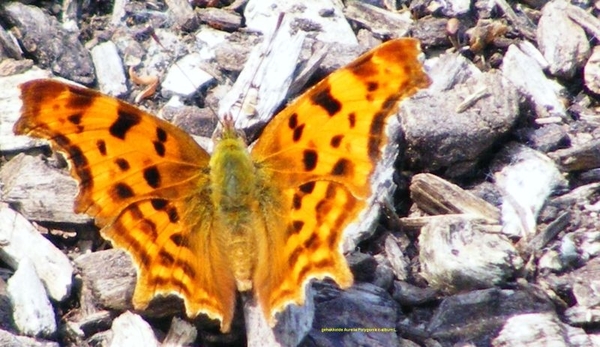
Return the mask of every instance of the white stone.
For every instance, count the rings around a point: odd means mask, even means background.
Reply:
[[[68,297],[71,289],[73,268],[67,256],[59,250],[36,230],[33,225],[19,214],[5,206],[0,206],[0,258],[10,266],[19,270],[23,261],[31,262],[35,268],[49,296],[53,299],[60,302]]]
[[[515,346],[524,347],[540,347],[544,346],[561,347],[576,347],[591,346],[591,342],[583,329],[569,326],[563,323],[556,317],[555,313],[532,313],[513,316],[508,319],[497,336],[492,341],[491,345],[495,347],[511,347]]]
[[[510,45],[505,55],[501,67],[504,76],[516,86],[520,93],[524,95],[530,99],[534,106],[537,116],[541,118],[553,116],[566,117],[566,110],[564,105],[561,101],[560,95],[564,88],[556,82],[547,78],[536,60],[523,53],[516,45]]]
[[[195,34],[196,40],[196,46],[197,50],[200,55],[201,59],[207,61],[215,58],[215,52],[214,48],[225,41],[232,34],[222,31],[218,30],[208,27],[203,27]]]
[[[112,339],[108,345],[108,347],[121,347],[125,346],[130,347],[158,347],[159,344],[150,325],[138,315],[131,312],[127,311],[114,320],[111,329],[113,335]]]
[[[173,95],[179,95],[185,98],[190,97],[201,87],[215,78],[201,68],[202,59],[200,53],[192,53],[185,56],[170,67],[166,77],[162,84],[161,94],[166,97],[169,97]]]
[[[45,341],[35,338],[28,337],[24,336],[20,336],[15,333],[0,329],[0,346],[21,347],[61,347],[57,342],[49,341]]]
[[[447,1],[442,1],[443,7],[442,11],[445,16],[452,17],[456,17],[466,13],[470,11],[471,4],[471,0],[449,0]]]
[[[91,51],[92,58],[95,68],[100,91],[111,96],[119,96],[127,92],[126,79],[125,73],[123,69],[123,64],[118,52],[116,45],[111,41],[108,41],[95,46]]]
[[[506,236],[498,233],[488,232],[485,224],[481,224],[467,215],[441,215],[430,219],[429,223],[422,227],[419,235],[421,274],[428,282],[432,288],[452,292],[493,287],[504,282],[515,274],[518,269],[522,268],[524,263],[517,250]]]
[[[29,259],[25,259],[19,263],[18,269],[8,281],[7,290],[13,309],[13,320],[19,332],[25,335],[35,337],[52,337],[56,332],[57,327],[55,319],[55,314],[52,305],[49,300],[43,285],[33,264]]]
[[[197,336],[197,330],[194,325],[187,321],[177,317],[173,317],[171,325],[167,334],[160,347],[174,347],[187,346],[193,343]]]
[[[525,238],[530,241],[536,234],[537,217],[541,207],[545,204],[546,200],[555,188],[566,183],[557,166],[553,161],[542,153],[521,145],[517,145],[510,150],[511,164],[503,167],[500,171],[495,173],[495,182],[503,196],[502,209],[502,218],[503,232],[508,235]]]
[[[243,69],[232,88],[220,101],[218,114],[222,120],[224,115],[229,114],[234,118],[236,128],[246,128],[258,122],[266,122],[270,120],[277,107],[284,101],[292,82],[305,36],[302,32],[292,35],[289,31],[282,30],[266,35],[261,45],[255,47],[251,53]]]

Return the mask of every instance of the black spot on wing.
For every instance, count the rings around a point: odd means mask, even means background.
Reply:
[[[340,111],[342,106],[339,100],[335,99],[331,93],[331,88],[327,87],[313,95],[312,98],[313,103],[323,108],[330,116],[334,116]]]
[[[154,141],[153,143],[155,151],[160,157],[164,157],[165,153],[165,147],[163,143],[159,141]]]
[[[154,188],[158,188],[161,184],[161,176],[158,168],[154,165],[147,168],[143,170],[143,176],[146,182],[150,187]]]
[[[128,161],[122,158],[118,158],[114,161],[121,171],[126,171],[130,169],[130,165]]]
[[[161,211],[165,209],[168,203],[168,201],[164,199],[160,199],[156,198],[151,200],[151,204],[153,208],[157,211]]]
[[[157,211],[164,211],[168,216],[171,223],[175,223],[179,221],[179,215],[175,206],[171,205],[168,201],[164,199],[160,199],[156,198],[151,200],[151,204],[153,208]]]
[[[301,139],[305,124],[303,124],[299,126],[295,128],[294,127],[293,136],[293,141],[296,142],[297,142]]]
[[[97,140],[96,142],[96,146],[99,152],[102,156],[106,156],[107,152],[106,148],[106,144],[104,140]]]
[[[311,171],[315,169],[317,164],[318,159],[318,155],[316,151],[311,149],[308,149],[303,151],[303,159],[304,167],[306,171]]]
[[[111,135],[122,140],[124,139],[128,131],[134,126],[138,124],[141,120],[140,115],[130,112],[129,112],[121,108],[118,111],[118,116],[116,121],[109,127],[109,131]]]
[[[299,190],[305,194],[309,194],[313,192],[315,186],[315,182],[313,181],[314,182],[309,182],[304,184],[299,187]]]
[[[331,172],[332,175],[336,176],[340,176],[350,174],[352,171],[352,163],[348,160],[344,158],[342,158],[337,161],[333,168]]]
[[[290,129],[294,129],[297,127],[298,123],[298,117],[297,113],[293,113],[290,117],[288,121],[288,125]]]
[[[166,149],[165,145],[164,144],[167,140],[167,132],[163,129],[157,126],[156,131],[156,140],[153,141],[154,148],[156,152],[160,157],[164,157]]]
[[[134,196],[134,192],[130,186],[124,183],[118,183],[113,186],[113,191],[116,196],[121,199],[125,199],[130,198]]]
[[[180,233],[175,233],[171,235],[170,238],[173,243],[179,247],[187,247],[187,237],[186,237]]]
[[[163,129],[159,127],[157,127],[156,130],[156,135],[159,142],[166,142],[167,138],[167,132]]]
[[[297,194],[294,194],[292,202],[292,207],[294,210],[298,210],[301,208],[302,204],[302,197]]]
[[[337,136],[333,136],[330,141],[330,146],[334,148],[338,148],[340,146],[341,142],[344,137],[344,135],[335,135]]]
[[[300,232],[302,229],[304,225],[304,222],[302,221],[297,221],[297,220],[292,222],[292,233],[296,234]]]
[[[81,113],[77,113],[67,117],[68,121],[73,124],[76,125],[80,125],[82,118],[83,114]]]
[[[348,119],[350,128],[354,128],[356,123],[356,113],[352,112],[348,114]]]

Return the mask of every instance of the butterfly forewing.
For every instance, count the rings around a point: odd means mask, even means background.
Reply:
[[[418,59],[420,53],[418,41],[411,39],[401,39],[388,42],[365,54],[349,65],[333,73],[288,106],[268,124],[253,149],[252,155],[258,166],[287,198],[287,212],[266,212],[264,219],[279,216],[285,217],[287,226],[278,232],[285,234],[281,246],[283,259],[282,266],[287,269],[275,284],[267,272],[270,268],[257,267],[256,281],[257,292],[266,315],[271,317],[290,303],[301,304],[304,299],[304,284],[312,278],[330,277],[345,289],[352,284],[352,276],[340,250],[343,229],[357,217],[370,193],[370,179],[387,141],[384,133],[388,117],[396,112],[398,102],[428,85],[429,81]],[[273,259],[273,254],[268,250],[261,257]]]
[[[201,312],[222,320],[222,329],[227,330],[233,315],[235,302],[234,282],[223,254],[216,243],[213,229],[214,208],[207,193],[209,188],[208,169],[209,155],[184,131],[126,103],[90,90],[51,80],[36,80],[21,85],[23,105],[22,115],[14,127],[15,132],[48,139],[54,148],[66,155],[72,174],[78,179],[80,190],[75,203],[75,212],[84,212],[95,218],[103,236],[132,255],[138,268],[138,280],[133,300],[136,308],[145,308],[156,294],[176,293],[185,299],[188,315],[195,316]]]

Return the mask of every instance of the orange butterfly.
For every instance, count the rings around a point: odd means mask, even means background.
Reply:
[[[305,284],[312,279],[331,278],[343,288],[349,287],[354,280],[340,249],[343,229],[357,217],[371,193],[369,181],[387,140],[384,133],[387,118],[396,111],[398,102],[430,84],[418,59],[420,49],[415,39],[397,39],[383,44],[323,80],[289,105],[269,123],[251,151],[229,119],[217,139],[212,157],[184,131],[129,104],[94,91],[50,80],[35,80],[22,85],[23,114],[15,125],[14,132],[48,139],[55,149],[66,154],[72,175],[78,179],[80,190],[75,202],[75,211],[93,216],[104,237],[131,255],[139,271],[133,301],[135,308],[144,309],[156,295],[176,294],[183,298],[188,316],[193,317],[201,313],[221,321],[221,331],[228,331],[234,314],[236,291],[253,291],[267,318],[274,324],[276,314],[291,304],[303,305]]]

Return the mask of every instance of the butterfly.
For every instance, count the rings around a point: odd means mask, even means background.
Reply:
[[[14,133],[47,139],[54,149],[65,154],[72,175],[78,180],[79,188],[74,210],[94,217],[103,237],[130,254],[137,268],[137,282],[132,301],[135,309],[145,309],[155,296],[174,294],[182,298],[189,318],[204,314],[219,321],[222,332],[229,331],[235,308],[236,291],[253,293],[268,320],[274,325],[276,315],[291,304],[302,305],[305,299],[305,286],[312,279],[332,278],[342,289],[352,286],[353,278],[341,250],[344,228],[357,218],[371,192],[369,180],[388,140],[384,132],[388,117],[396,112],[399,101],[428,86],[430,82],[419,60],[420,50],[418,40],[397,39],[386,42],[330,75],[292,102],[269,122],[251,150],[229,116],[225,118],[211,154],[198,145],[186,132],[125,102],[94,91],[49,79],[35,80],[21,84],[22,112],[14,127]]]

